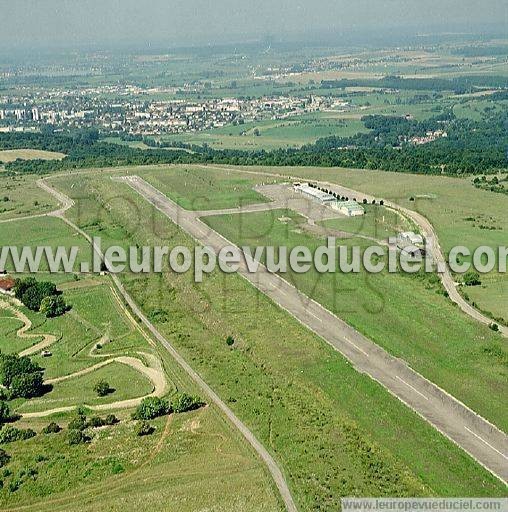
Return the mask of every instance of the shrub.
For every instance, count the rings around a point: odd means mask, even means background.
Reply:
[[[481,282],[480,277],[478,273],[474,271],[469,271],[465,273],[463,277],[463,281],[466,286],[477,286],[481,285]]]
[[[83,431],[86,427],[86,417],[83,415],[78,414],[78,415],[71,420],[68,425],[68,429],[70,430],[74,430]]]
[[[188,395],[185,393],[181,393],[176,396],[172,401],[172,407],[175,413],[181,413],[189,411],[194,410],[202,406],[202,403],[199,398]]]
[[[1,449],[0,450],[0,468],[5,466],[9,462],[11,457],[7,453],[5,450]]]
[[[4,423],[9,420],[11,416],[10,413],[10,409],[8,404],[4,401],[0,401],[0,423]]]
[[[105,425],[105,423],[103,419],[97,416],[95,416],[89,419],[87,426],[94,428],[96,428],[101,427]]]
[[[44,298],[41,302],[40,309],[39,311],[44,314],[48,318],[54,318],[60,316],[64,314],[69,310],[69,306],[65,302],[61,295],[52,295]]]
[[[89,441],[89,438],[80,430],[73,429],[68,431],[68,441],[69,445],[77,445],[85,443]]]
[[[113,414],[108,414],[105,419],[104,421],[105,425],[113,425],[119,422],[118,418]]]
[[[97,394],[99,397],[103,397],[107,395],[112,391],[108,382],[104,380],[99,380],[94,386],[94,390]]]
[[[140,421],[136,424],[135,431],[137,436],[143,436],[150,435],[154,432],[154,428],[146,421]]]
[[[4,426],[0,431],[0,444],[3,444],[17,441],[30,439],[36,435],[36,432],[31,429],[19,429],[15,427],[11,426]]]
[[[42,433],[44,434],[48,434],[57,433],[61,431],[61,427],[57,424],[54,422],[52,422],[42,429]]]
[[[133,415],[133,419],[144,420],[150,420],[160,416],[162,416],[171,412],[171,407],[168,401],[157,397],[148,397],[143,399]]]
[[[233,346],[235,342],[235,340],[232,336],[228,336],[226,339],[226,344],[229,346]]]

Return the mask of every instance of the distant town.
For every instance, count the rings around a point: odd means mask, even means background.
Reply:
[[[0,131],[32,131],[44,124],[63,129],[97,128],[105,132],[139,135],[156,135],[191,132],[195,132],[268,119],[279,120],[308,113],[328,110],[346,111],[351,108],[348,102],[336,98],[316,96],[301,97],[285,96],[248,99],[230,98],[193,100],[183,99],[153,100],[157,96],[176,94],[180,90],[173,88],[154,88],[146,89],[132,85],[122,86],[106,86],[76,90],[52,89],[39,93],[30,92],[25,95],[0,97]],[[108,98],[116,97],[112,103]]]

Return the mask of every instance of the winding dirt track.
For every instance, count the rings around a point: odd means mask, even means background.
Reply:
[[[144,365],[139,359],[126,356],[119,356],[101,362],[93,366],[65,376],[45,381],[46,384],[53,384],[88,374],[98,369],[115,362],[121,363],[131,367],[148,378],[153,383],[153,391],[148,395],[141,397],[92,406],[84,404],[87,408],[96,411],[104,411],[109,410],[133,408],[138,406],[144,398],[154,396],[162,397],[166,394],[168,386],[162,368],[150,367]],[[76,406],[67,406],[33,413],[22,413],[22,418],[39,418],[49,416],[56,413],[67,412],[74,410]],[[139,353],[149,358],[150,354]]]
[[[16,333],[19,338],[26,339],[31,339],[43,337],[42,341],[24,350],[19,353],[20,356],[29,356],[47,348],[57,341],[57,336],[46,334],[27,333],[32,327],[32,322],[25,314],[15,308],[9,303],[4,301],[0,301],[0,309],[6,309],[12,312],[18,320],[22,321],[23,325]]]

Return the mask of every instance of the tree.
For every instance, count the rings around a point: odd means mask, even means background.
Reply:
[[[102,379],[98,381],[97,381],[93,388],[99,397],[103,397],[107,395],[112,391],[108,382]]]
[[[142,400],[140,404],[137,408],[133,415],[133,419],[144,420],[150,420],[162,416],[171,412],[171,407],[168,401],[157,397],[147,397]]]
[[[23,374],[40,373],[42,376],[43,368],[38,365],[39,364],[33,362],[26,356],[21,357],[16,354],[0,354],[0,382],[3,386],[10,388],[13,378]]]
[[[135,431],[137,436],[143,436],[150,435],[154,432],[154,428],[146,421],[140,421],[136,424]]]
[[[31,398],[39,396],[43,393],[44,386],[42,374],[43,373],[36,372],[32,373],[26,373],[14,376],[10,388],[13,397]]]
[[[86,417],[83,415],[78,414],[69,422],[68,427],[69,430],[76,430],[81,431],[85,429],[86,427]]]
[[[52,295],[43,298],[41,302],[40,309],[39,311],[44,314],[48,318],[52,318],[60,316],[67,312],[69,308],[61,295]]]
[[[232,336],[228,336],[226,339],[226,343],[229,347],[230,346],[234,345],[235,341],[233,337]]]
[[[113,414],[108,414],[105,419],[104,421],[105,425],[113,425],[119,422],[119,421],[115,415]]]
[[[100,417],[98,416],[94,416],[87,422],[87,426],[93,428],[97,428],[101,427],[105,425],[105,421]]]
[[[91,439],[80,430],[72,429],[68,431],[68,441],[69,445],[77,445],[82,444],[87,442]]]

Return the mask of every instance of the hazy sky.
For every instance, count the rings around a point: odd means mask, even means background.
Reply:
[[[508,2],[504,0],[249,0],[0,0],[0,45],[16,46],[39,45],[71,45],[87,43],[140,42],[156,41],[174,44],[186,44],[255,38],[302,33],[385,29],[389,26],[414,27],[424,30],[432,25],[440,25],[444,31],[447,23],[464,27],[480,24],[508,22]]]

